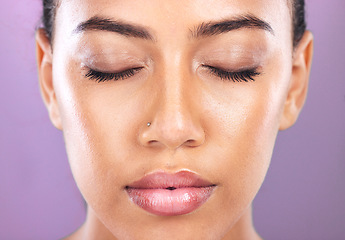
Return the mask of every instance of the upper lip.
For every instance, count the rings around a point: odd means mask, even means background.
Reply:
[[[197,188],[214,186],[216,185],[202,178],[198,175],[192,172],[188,171],[180,171],[176,173],[169,173],[162,171],[158,171],[145,176],[139,180],[132,183],[125,188],[146,189],[169,189],[171,190],[179,188],[189,188],[193,187]]]

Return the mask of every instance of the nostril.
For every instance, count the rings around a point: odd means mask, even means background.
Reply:
[[[201,125],[196,122],[189,119],[185,119],[173,121],[173,117],[167,118],[167,116],[164,116],[160,118],[156,117],[155,122],[148,127],[140,128],[141,130],[138,137],[139,142],[142,146],[149,147],[155,147],[164,146],[172,150],[175,150],[180,147],[187,147],[192,148],[197,147],[203,144],[205,140],[205,133]]]
[[[191,140],[187,140],[185,143],[186,146],[192,147],[196,147],[202,144],[198,143],[198,141],[193,139],[189,139]]]
[[[152,144],[158,142],[157,140],[151,140],[147,143]]]

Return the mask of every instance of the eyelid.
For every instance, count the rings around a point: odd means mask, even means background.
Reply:
[[[230,71],[219,67],[215,67],[210,65],[202,65],[202,67],[206,68],[209,72],[222,80],[237,82],[244,82],[255,81],[254,77],[259,75],[262,73],[258,71],[259,67],[247,68],[234,71],[230,70]]]
[[[129,68],[125,70],[116,72],[104,72],[96,70],[93,69],[88,67],[88,72],[83,76],[85,77],[95,81],[99,83],[108,81],[112,81],[124,80],[133,76],[138,72],[142,70],[145,67],[139,67]]]

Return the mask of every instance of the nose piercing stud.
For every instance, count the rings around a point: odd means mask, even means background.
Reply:
[[[151,122],[148,122],[147,125],[149,128],[151,126]]]

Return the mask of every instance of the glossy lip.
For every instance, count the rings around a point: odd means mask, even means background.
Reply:
[[[163,171],[159,171],[145,176],[141,179],[125,187],[131,201],[143,209],[153,214],[161,216],[173,216],[191,213],[198,208],[209,199],[216,185],[205,180],[196,174],[188,171],[181,171],[174,174],[170,174]]]

